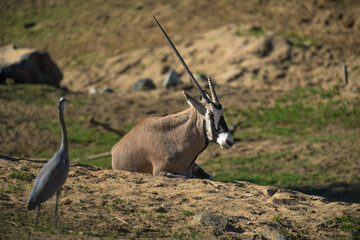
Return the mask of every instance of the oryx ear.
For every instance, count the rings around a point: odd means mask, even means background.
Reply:
[[[192,97],[187,93],[183,91],[182,91],[186,99],[186,100],[190,106],[195,108],[201,115],[205,115],[206,111],[205,105],[204,107],[202,104]]]

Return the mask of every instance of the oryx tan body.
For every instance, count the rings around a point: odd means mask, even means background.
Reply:
[[[190,108],[182,112],[165,116],[153,116],[142,119],[139,123],[134,126],[129,133],[124,136],[112,149],[112,161],[113,169],[119,169],[138,172],[149,173],[155,175],[164,175],[167,173],[174,173],[193,178],[192,165],[197,157],[206,147],[208,143],[206,136],[204,122],[204,117],[197,112],[195,108]]]

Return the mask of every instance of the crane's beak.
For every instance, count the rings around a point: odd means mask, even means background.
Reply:
[[[67,105],[68,107],[72,107],[73,106],[71,102],[72,101],[67,100]]]

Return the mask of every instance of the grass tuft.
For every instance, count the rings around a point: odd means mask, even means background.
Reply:
[[[21,171],[14,171],[10,176],[10,178],[16,179],[18,180],[30,182],[31,181],[35,178],[35,176],[29,173]]]
[[[343,231],[346,231],[351,233],[353,238],[357,240],[360,239],[360,218],[353,217],[349,215],[347,215],[340,217],[336,217],[333,219],[326,222],[327,225],[331,225],[328,227],[333,228],[337,228]]]
[[[184,210],[182,209],[178,211],[181,212],[189,216],[194,216],[195,214],[195,213],[188,210]]]
[[[282,215],[283,214],[279,213],[273,217],[273,221],[278,222],[276,223],[282,224],[283,218],[282,220]]]

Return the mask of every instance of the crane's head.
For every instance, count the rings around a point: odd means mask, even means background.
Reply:
[[[184,91],[183,92],[189,105],[193,107],[202,115],[203,115],[205,120],[206,134],[209,141],[217,142],[221,147],[226,149],[230,148],[233,144],[233,138],[228,128],[224,118],[224,112],[222,106],[219,102],[211,79],[208,76],[208,82],[212,100],[208,96],[202,89],[194,77],[190,70],[181,56],[172,42],[155,17],[154,18],[156,22],[163,33],[180,61],[189,75],[193,83],[200,93],[206,104],[204,105],[199,102],[192,97]]]
[[[64,110],[67,105],[70,106],[71,106],[71,101],[70,101],[66,99],[61,97],[58,102],[58,109],[60,110]]]

